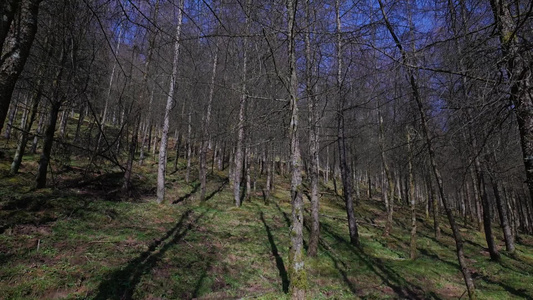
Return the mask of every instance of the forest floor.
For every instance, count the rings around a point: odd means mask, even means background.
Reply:
[[[230,299],[235,298],[286,299],[290,279],[287,274],[290,212],[288,179],[276,177],[276,186],[268,204],[264,202],[260,188],[239,208],[235,208],[225,172],[210,174],[206,202],[199,202],[199,186],[197,182],[185,183],[182,161],[178,172],[169,172],[166,204],[155,204],[155,189],[156,165],[149,159],[143,167],[136,167],[135,187],[129,198],[120,194],[121,175],[111,169],[88,174],[78,167],[60,168],[52,164],[55,187],[35,191],[30,189],[37,164],[37,157],[27,156],[20,175],[12,177],[0,173],[0,299]],[[305,259],[309,281],[308,299],[384,299],[455,299],[467,297],[455,254],[455,246],[448,225],[442,227],[442,236],[438,241],[433,234],[433,224],[421,211],[418,218],[418,259],[409,260],[409,212],[405,205],[396,205],[393,230],[388,238],[382,235],[385,218],[384,206],[379,199],[361,199],[356,208],[362,248],[355,248],[350,245],[343,202],[329,187],[323,187],[321,197],[321,236],[318,257]],[[511,257],[505,253],[499,227],[494,227],[502,258],[500,263],[490,261],[483,235],[472,225],[460,227],[464,237],[467,260],[481,299],[533,299],[533,236],[522,236],[517,245],[517,257]],[[10,156],[6,155],[0,162],[2,172],[9,168]],[[309,215],[310,203],[306,198],[305,205]],[[440,224],[448,224],[443,217]]]

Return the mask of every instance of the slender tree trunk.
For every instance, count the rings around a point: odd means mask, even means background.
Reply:
[[[413,160],[413,154],[411,138],[411,132],[412,128],[408,127],[407,130],[407,138],[408,156],[409,184],[409,197],[411,213],[411,225],[410,248],[410,257],[413,261],[417,256],[416,235],[417,230],[416,215],[416,203],[414,195],[414,187],[415,187],[414,183]]]
[[[448,218],[456,245],[456,252],[459,263],[468,292],[469,298],[474,299],[476,298],[475,287],[464,255],[463,244],[463,240],[453,214],[446,199],[444,191],[443,182],[440,172],[437,167],[434,149],[429,132],[429,128],[419,91],[417,81],[414,72],[411,68],[406,68],[414,99],[416,100],[418,111],[420,115],[424,134],[428,149],[431,166],[436,180],[439,193],[443,201],[445,211]],[[402,61],[407,62],[407,54],[395,33],[393,28],[388,19],[383,6],[382,0],[378,0],[382,15],[385,22],[386,26],[402,56]]]
[[[508,218],[507,207],[506,203],[504,203],[504,198],[498,186],[498,183],[492,174],[491,174],[490,178],[495,198],[499,216],[502,229],[507,252],[511,254],[515,253],[515,248],[514,241],[509,220]]]
[[[215,83],[218,60],[218,41],[215,45],[215,51],[213,59],[211,79],[209,92],[208,101],[205,113],[202,136],[200,155],[200,182],[201,194],[200,198],[202,202],[205,200],[206,193],[207,169],[207,154],[208,142],[210,138],[210,134],[209,129],[211,121],[211,114]]]
[[[386,157],[385,152],[385,144],[384,129],[383,120],[380,109],[380,105],[378,101],[378,115],[379,135],[379,139],[380,151],[382,162],[383,168],[385,175],[382,186],[382,194],[386,209],[387,214],[387,218],[385,227],[383,235],[387,237],[392,229],[393,215],[393,200],[394,190],[393,183]]]
[[[62,114],[61,118],[60,127],[60,135],[63,140],[66,137],[67,133],[67,126],[69,115],[68,111],[65,109]]]
[[[439,199],[431,182],[431,179],[429,179],[427,185],[428,183],[428,188],[430,195],[432,203],[432,211],[433,215],[434,231],[435,239],[439,240],[441,238],[441,234],[439,218],[440,217],[439,210]]]
[[[75,142],[79,142],[81,128],[84,122],[85,116],[85,107],[84,109],[85,104],[83,104],[79,111],[79,116],[78,121],[76,127],[75,133],[73,141]]]
[[[306,72],[306,92],[308,105],[309,135],[309,173],[311,193],[310,192],[311,208],[311,229],[308,248],[308,255],[316,258],[320,233],[319,206],[319,196],[318,192],[319,170],[318,164],[319,159],[318,144],[318,132],[317,127],[318,117],[317,100],[313,90],[312,78],[313,76],[313,60],[311,51],[311,35],[310,31],[307,31],[305,37]],[[306,17],[308,24],[312,24],[311,15],[310,0],[306,0]]]
[[[191,161],[192,157],[192,114],[191,110],[192,108],[190,104],[189,106],[188,119],[187,141],[187,160],[186,175],[185,179],[186,183],[189,183],[190,181]]]
[[[18,101],[14,101],[16,102],[12,103],[8,120],[5,133],[5,139],[10,140],[13,124],[15,121],[16,116],[18,111]]]
[[[32,154],[36,154],[37,150],[38,143],[40,136],[42,132],[43,124],[44,126],[45,118],[46,114],[41,112],[40,115],[35,135],[32,142],[32,146],[30,152]]]
[[[32,97],[31,102],[31,110],[29,118],[27,118],[22,131],[17,148],[13,161],[11,165],[10,174],[13,175],[18,173],[22,160],[27,143],[32,125],[35,120],[38,110],[39,105],[42,95],[43,83],[41,78],[38,78],[37,89]],[[41,77],[42,76],[42,72],[40,72]]]
[[[135,157],[135,151],[137,147],[138,137],[138,133],[140,129],[141,118],[140,113],[137,113],[136,120],[134,122],[130,141],[128,151],[128,158],[125,169],[124,180],[122,187],[123,193],[129,193],[132,186],[131,179],[133,172],[133,164]]]
[[[48,124],[46,129],[42,153],[40,158],[37,176],[35,180],[37,189],[44,188],[46,184],[47,171],[51,155],[51,151],[52,149],[55,129],[57,122],[59,112],[61,105],[61,101],[53,101],[51,104]]]
[[[533,60],[533,56],[532,52],[524,49],[529,49],[530,45],[521,44],[525,40],[520,37],[521,31],[519,27],[521,18],[513,18],[510,8],[512,6],[511,2],[506,0],[490,0],[491,5],[502,50],[502,57],[506,66],[504,71],[509,82],[510,92],[509,98],[516,113],[521,140],[521,145],[526,175],[527,183],[529,190],[531,203],[533,203],[533,94],[531,91],[533,87],[533,76],[532,72]]]
[[[241,95],[239,107],[237,130],[237,137],[233,172],[234,180],[233,191],[235,204],[237,207],[241,207],[241,183],[243,171],[243,152],[245,132],[245,124],[247,100],[247,64],[248,54],[247,56],[248,41],[246,37],[243,40],[242,74],[241,91]],[[246,16],[245,34],[249,33],[250,22],[249,18]],[[250,0],[246,1],[247,9],[250,7]]]
[[[343,194],[346,206],[350,238],[351,245],[359,246],[359,236],[353,206],[351,173],[346,155],[344,115],[344,97],[342,85],[342,48],[341,31],[340,8],[340,1],[336,0],[336,16],[337,56],[337,83],[339,99],[337,113],[337,128],[338,134],[337,138],[339,153],[339,158],[343,188]]]
[[[296,63],[296,38],[295,34],[296,28],[296,5],[295,0],[287,0],[288,26],[288,44],[289,76],[288,85],[290,100],[291,118],[289,132],[290,140],[291,186],[292,222],[290,230],[291,242],[289,257],[289,267],[290,289],[291,299],[304,300],[306,297],[306,291],[308,286],[307,277],[304,264],[303,225],[303,190],[301,174],[301,155],[298,134],[298,98],[297,100],[298,87]]]
[[[177,21],[174,45],[172,72],[164,116],[159,154],[158,168],[157,187],[157,202],[162,203],[165,199],[165,180],[166,172],[167,154],[168,134],[170,122],[170,114],[175,102],[174,99],[175,88],[178,72],[178,68],[181,30],[182,28],[182,20],[184,5],[183,0],[179,0],[178,9]]]
[[[481,200],[483,211],[483,220],[485,236],[487,244],[491,259],[495,261],[499,261],[500,257],[496,247],[492,233],[491,220],[492,222],[490,206],[485,184],[484,173],[479,162],[479,160],[476,156],[475,161],[475,165],[477,177],[478,179],[479,189],[481,193]]]
[[[114,79],[115,77],[115,72],[117,63],[117,59],[113,60],[113,64],[109,80],[109,83],[107,92],[104,104],[104,108],[101,117],[101,121],[100,123],[102,127],[102,132],[104,127],[107,120],[107,116],[109,107],[109,102],[111,98],[111,94],[113,86]],[[124,30],[122,27],[119,32],[119,34],[114,54],[117,57],[119,53],[123,32],[124,34]],[[100,142],[100,135],[98,139]]]

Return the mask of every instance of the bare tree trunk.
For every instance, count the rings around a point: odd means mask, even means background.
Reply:
[[[494,177],[494,176],[491,172],[490,178],[493,189],[494,194],[499,215],[501,225],[504,236],[504,240],[506,245],[506,249],[509,254],[513,254],[515,251],[515,246],[510,224],[508,217],[507,206],[498,186],[498,183]]]
[[[339,158],[343,188],[343,194],[346,206],[350,238],[351,245],[359,246],[359,239],[358,230],[355,217],[353,205],[352,191],[353,187],[351,179],[351,173],[347,162],[345,138],[344,111],[344,98],[342,86],[342,48],[341,31],[340,8],[340,1],[336,0],[336,14],[337,48],[337,62],[338,66],[337,75],[337,83],[339,100],[337,114],[337,125],[338,135],[337,139],[339,152]]]
[[[10,174],[13,175],[18,173],[20,167],[29,136],[32,125],[35,120],[38,111],[38,107],[42,96],[43,84],[41,77],[44,70],[41,69],[40,75],[37,84],[37,89],[33,95],[31,101],[31,110],[29,118],[27,118],[22,131],[16,151],[13,161],[11,165]]]
[[[0,3],[0,54],[3,53],[3,48],[4,42],[8,34],[15,16],[21,1],[13,0],[5,0]]]
[[[485,184],[484,173],[479,162],[479,160],[476,156],[475,161],[475,167],[478,180],[479,188],[481,192],[481,200],[483,211],[483,221],[484,227],[485,237],[490,255],[491,259],[495,261],[499,261],[500,257],[496,247],[492,233],[491,220],[491,213],[490,206]]]
[[[241,207],[241,183],[243,171],[243,152],[245,133],[245,124],[247,100],[247,59],[248,59],[247,55],[248,41],[246,37],[243,40],[242,76],[241,89],[241,95],[239,107],[237,130],[237,137],[233,172],[234,180],[233,191],[235,204],[237,207]],[[250,21],[248,17],[246,17],[245,34],[249,33]],[[250,6],[250,0],[246,1],[246,10],[248,10]]]
[[[383,119],[381,114],[379,101],[378,104],[378,115],[379,135],[379,139],[380,151],[382,162],[383,168],[385,175],[382,186],[382,194],[386,209],[387,214],[387,218],[385,227],[383,235],[388,236],[392,228],[393,216],[393,200],[394,190],[393,183],[390,172],[385,153],[385,143]]]
[[[60,136],[63,140],[66,137],[67,133],[67,126],[69,115],[68,111],[65,109],[62,114],[61,116],[60,129]]]
[[[218,60],[218,41],[215,45],[215,51],[213,59],[211,80],[208,101],[205,113],[202,136],[200,155],[200,172],[201,194],[200,198],[203,202],[205,199],[206,191],[207,169],[207,152],[208,144],[210,137],[209,126],[210,128],[211,116],[212,104],[214,92],[214,87],[215,83]]]
[[[318,133],[317,127],[318,117],[317,100],[313,90],[312,78],[313,74],[313,63],[311,49],[311,38],[310,30],[307,30],[305,37],[306,73],[306,92],[308,105],[309,135],[309,171],[311,194],[310,193],[311,207],[311,229],[308,248],[308,255],[316,258],[320,233],[319,206],[319,197],[318,190],[319,172]],[[308,24],[312,24],[311,15],[310,1],[306,0],[306,17]]]
[[[13,124],[15,121],[16,116],[18,111],[18,101],[16,101],[12,103],[11,107],[7,124],[5,134],[4,132],[5,139],[10,140]]]
[[[170,83],[166,106],[164,115],[159,154],[157,185],[157,202],[162,203],[165,198],[165,181],[167,157],[168,131],[169,131],[170,115],[172,109],[174,105],[174,98],[175,88],[178,72],[179,53],[183,11],[184,7],[184,0],[180,0],[178,6],[178,10],[176,30],[174,44],[174,48],[172,70],[172,74],[170,79]]]
[[[439,210],[439,199],[431,182],[431,178],[428,178],[428,188],[432,204],[433,221],[434,225],[434,231],[435,239],[439,240],[441,238],[441,234],[439,218],[440,217]]]
[[[410,248],[410,257],[413,261],[417,256],[416,235],[417,230],[416,215],[416,203],[414,195],[414,187],[415,187],[414,183],[413,160],[413,154],[411,138],[411,132],[412,128],[408,127],[407,130],[407,140],[408,154],[409,184],[409,197],[411,212],[411,225]]]
[[[533,87],[533,76],[532,72],[533,56],[530,50],[530,45],[523,43],[524,38],[519,37],[521,29],[518,27],[522,24],[517,22],[522,22],[520,18],[514,18],[510,10],[512,5],[510,1],[502,0],[490,0],[491,5],[502,49],[502,56],[506,66],[504,71],[509,82],[510,92],[509,98],[511,101],[517,117],[521,140],[521,145],[530,197],[531,204],[533,204],[533,94],[531,91]]]
[[[61,105],[61,101],[52,101],[50,109],[50,114],[48,124],[46,129],[45,134],[43,149],[40,159],[39,164],[37,176],[35,180],[37,189],[44,188],[46,185],[46,181],[47,171],[50,159],[54,136],[55,129],[57,122],[59,112]]]
[[[79,142],[81,128],[84,122],[85,116],[85,104],[83,104],[81,108],[79,110],[79,114],[78,121],[76,127],[75,133],[73,141],[76,143],[77,142]]]
[[[0,133],[2,131],[9,107],[13,91],[16,83],[23,69],[30,52],[31,47],[37,30],[37,17],[41,0],[22,0],[17,3],[9,1],[0,4],[2,11],[0,16],[2,19],[0,23],[3,26],[0,29],[0,46],[1,47],[0,55]],[[8,28],[14,28],[11,32]]]
[[[32,146],[30,153],[35,154],[36,154],[39,137],[41,135],[43,126],[45,121],[45,118],[46,114],[41,112],[40,114],[39,121],[37,126],[36,133],[33,139]]]
[[[133,172],[133,163],[135,156],[135,151],[137,147],[138,137],[138,133],[140,129],[140,121],[141,117],[139,112],[137,112],[136,120],[134,121],[131,139],[129,144],[128,153],[128,158],[125,169],[124,180],[122,188],[123,193],[130,193],[131,188],[132,186],[131,179]]]
[[[191,161],[192,157],[192,114],[191,110],[192,108],[190,104],[189,106],[188,119],[187,141],[187,162],[186,175],[185,179],[186,183],[189,183],[190,181]]]
[[[291,118],[289,131],[290,139],[291,186],[292,221],[290,230],[291,242],[289,257],[289,267],[290,289],[291,299],[304,300],[306,297],[306,292],[308,285],[307,276],[304,264],[303,225],[303,191],[301,173],[301,155],[298,134],[298,101],[297,96],[298,88],[296,62],[295,38],[296,22],[296,5],[295,0],[287,0],[288,26],[288,42],[289,76],[288,85],[290,100]]]
[[[420,96],[417,81],[414,72],[411,68],[406,68],[413,95],[416,101],[421,120],[426,142],[428,147],[430,162],[437,184],[438,190],[443,202],[445,211],[448,218],[456,245],[456,252],[459,263],[468,292],[469,298],[472,299],[476,298],[475,287],[464,255],[463,244],[463,240],[453,214],[446,199],[444,191],[443,182],[440,172],[437,167],[435,154],[429,132],[429,128],[423,106],[422,100]],[[386,26],[402,56],[402,61],[407,62],[407,54],[395,33],[393,28],[388,19],[383,6],[382,0],[378,0],[382,15],[385,22]]]
[[[113,64],[109,80],[109,83],[107,92],[104,104],[104,108],[101,117],[101,121],[100,123],[102,127],[102,132],[104,127],[107,120],[108,109],[109,107],[109,102],[111,98],[111,94],[114,80],[116,67],[117,63],[117,59],[113,60]],[[114,51],[114,54],[117,58],[119,53],[123,32],[124,34],[124,30],[122,27],[119,32],[119,35],[117,41],[116,47]],[[100,135],[97,140],[100,141],[101,137]],[[98,152],[98,147],[97,150]]]

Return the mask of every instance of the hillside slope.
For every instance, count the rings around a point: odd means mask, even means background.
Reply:
[[[30,173],[0,179],[0,293],[4,299],[220,299],[245,298],[274,299],[285,298],[289,283],[286,269],[288,260],[290,203],[287,181],[280,178],[269,202],[265,203],[259,190],[239,208],[234,207],[228,182],[223,173],[211,174],[208,187],[208,200],[204,203],[198,202],[198,183],[186,184],[180,172],[171,174],[168,181],[169,201],[162,205],[155,204],[152,185],[155,176],[149,164],[136,179],[136,190],[131,199],[125,199],[115,191],[120,185],[120,174],[97,175],[81,180],[82,172],[74,168],[56,176],[59,189],[29,190],[32,177]],[[363,199],[356,208],[362,244],[361,250],[350,246],[342,199],[323,186],[321,209],[322,232],[318,258],[305,261],[309,277],[309,298],[364,299],[400,298],[405,299],[455,299],[465,297],[465,290],[454,252],[454,245],[449,228],[445,226],[440,240],[433,238],[432,223],[419,214],[418,259],[409,261],[409,241],[408,210],[400,207],[396,213],[394,227],[389,237],[382,236],[385,215],[382,203],[376,199]],[[481,299],[533,299],[533,238],[524,236],[517,245],[518,255],[515,259],[502,254],[502,263],[490,262],[482,234],[472,227],[462,229],[466,241],[465,250]],[[498,241],[502,241],[499,228],[495,228]],[[1,167],[5,167],[8,161],[4,160]]]

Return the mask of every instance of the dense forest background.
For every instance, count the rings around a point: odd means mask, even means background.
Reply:
[[[179,203],[196,191],[200,204],[216,196],[211,185],[220,181],[227,194],[224,203],[239,207],[257,197],[266,205],[286,201],[291,213],[284,214],[290,234],[285,242],[289,248],[283,292],[296,299],[309,298],[308,259],[320,255],[322,224],[329,197],[334,194],[343,212],[338,227],[346,236],[346,247],[365,248],[364,226],[372,226],[388,239],[403,219],[407,258],[415,261],[420,255],[420,233],[427,229],[436,240],[452,237],[456,269],[460,274],[466,295],[476,299],[476,273],[465,247],[472,232],[478,232],[493,264],[509,259],[530,261],[533,226],[533,2],[518,0],[298,1],[118,0],[4,0],[0,5],[0,116],[2,173],[5,220],[0,231],[5,234],[18,224],[12,211],[24,199],[37,199],[41,190],[81,189],[99,180],[116,184],[94,193],[107,201],[146,201],[166,204]],[[364,219],[366,200],[375,200],[385,213],[379,225]],[[175,191],[184,186],[195,187],[184,198]],[[280,189],[291,192],[281,197],[275,192]],[[533,295],[516,292],[515,296],[528,297]],[[261,219],[272,236],[261,211]],[[4,253],[1,262],[10,261]]]

